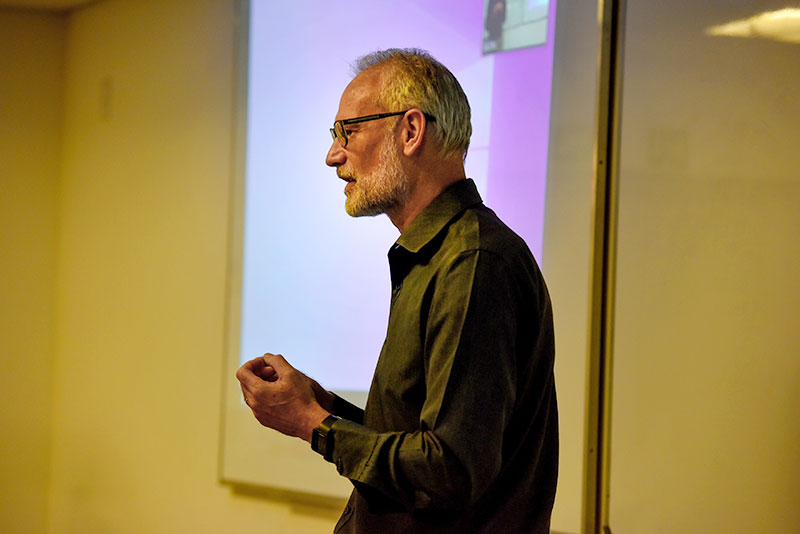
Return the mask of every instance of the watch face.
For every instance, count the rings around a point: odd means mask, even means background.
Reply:
[[[332,426],[339,418],[333,415],[330,415],[317,427],[312,432],[312,439],[311,446],[314,451],[322,455],[326,460],[330,461],[328,454],[328,435]]]

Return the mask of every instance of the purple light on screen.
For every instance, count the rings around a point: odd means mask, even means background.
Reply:
[[[330,388],[341,390],[367,390],[386,329],[390,291],[386,252],[398,235],[386,217],[369,220],[351,218],[344,213],[343,184],[323,161],[332,141],[328,132],[338,107],[339,95],[350,80],[349,65],[358,56],[376,49],[414,47],[425,49],[452,70],[462,84],[472,104],[473,136],[466,164],[468,175],[474,178],[486,203],[527,242],[537,259],[541,259],[555,2],[550,2],[546,44],[483,55],[484,0],[409,0],[401,5],[387,0],[352,0],[346,6],[317,0],[306,3],[252,2],[249,84],[247,172],[243,266],[242,324],[240,353],[242,362],[267,351],[284,353],[293,365],[309,373]]]
[[[537,259],[541,261],[542,240],[545,200],[550,106],[555,18],[555,2],[551,0],[548,15],[547,41],[544,45],[499,53],[495,55],[493,92],[489,152],[488,185],[485,200],[507,224],[526,240]]]

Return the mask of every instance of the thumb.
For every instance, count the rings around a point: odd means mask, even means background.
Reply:
[[[278,376],[284,375],[288,372],[295,370],[284,358],[281,354],[273,355],[275,354],[266,353],[262,358],[266,365],[271,366],[275,371]]]

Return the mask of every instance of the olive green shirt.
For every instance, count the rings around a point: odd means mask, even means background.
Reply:
[[[356,486],[335,531],[366,533],[471,532],[548,533],[556,484],[558,445],[556,400],[553,374],[554,340],[551,306],[545,282],[527,245],[484,206],[472,180],[461,180],[437,197],[411,224],[389,251],[392,292],[389,323],[364,412],[338,398],[333,410],[344,418],[333,424],[327,445],[338,471]]]

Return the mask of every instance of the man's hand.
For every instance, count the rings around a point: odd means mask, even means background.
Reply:
[[[333,412],[334,395],[323,387],[315,380],[295,369],[295,371],[310,383],[313,392],[316,400],[326,411]],[[254,374],[266,381],[273,381],[277,379],[276,373],[273,367],[265,362],[265,358],[273,355],[266,353],[264,357],[253,359],[244,365],[249,365]]]
[[[262,357],[251,360],[242,365],[235,375],[240,383],[245,400],[256,418],[261,424],[287,435],[299,437],[310,443],[313,430],[331,413],[325,409],[330,407],[334,397],[317,383],[292,367],[282,356],[267,353]]]

